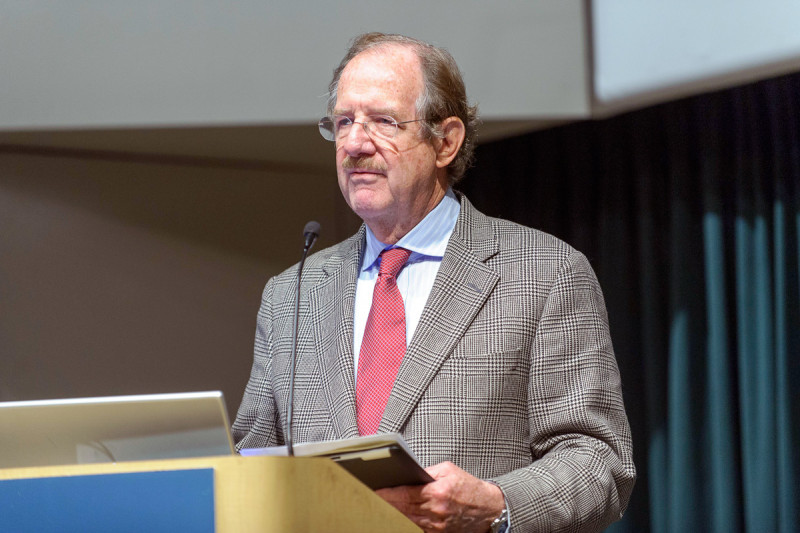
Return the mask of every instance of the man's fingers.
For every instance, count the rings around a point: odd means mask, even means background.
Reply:
[[[448,475],[452,473],[454,469],[459,469],[452,462],[447,461],[445,462],[439,463],[428,467],[425,469],[427,473],[437,480]]]
[[[420,504],[424,502],[425,498],[421,493],[421,486],[400,486],[381,489],[375,491],[377,495],[403,512],[407,510],[413,510],[419,507]]]

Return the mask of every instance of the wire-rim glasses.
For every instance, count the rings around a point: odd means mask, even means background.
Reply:
[[[324,139],[335,142],[340,140],[349,135],[353,124],[361,124],[368,135],[373,135],[385,139],[393,139],[396,135],[400,125],[410,123],[422,121],[426,119],[418,119],[399,122],[389,115],[369,115],[362,121],[356,121],[349,117],[344,115],[324,116],[318,123],[320,133]]]

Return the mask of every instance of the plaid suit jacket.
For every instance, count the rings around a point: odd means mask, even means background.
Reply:
[[[513,531],[594,531],[619,518],[626,507],[635,479],[630,431],[623,404],[620,378],[610,338],[604,298],[587,258],[561,241],[542,232],[481,214],[462,196],[461,211],[422,316],[399,371],[378,432],[400,432],[425,466],[448,460],[476,476],[497,483],[506,495]],[[353,346],[353,319],[356,282],[366,233],[364,227],[352,238],[308,257],[301,292],[294,426],[296,443],[357,437]],[[238,448],[283,444],[291,347],[296,266],[267,282],[258,315],[253,368],[233,429]]]

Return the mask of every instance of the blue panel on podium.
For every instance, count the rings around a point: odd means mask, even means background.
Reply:
[[[85,532],[164,532],[187,531],[212,533],[214,529],[214,482],[213,469],[197,469],[156,472],[130,473],[6,480],[0,481],[0,531],[49,533],[78,531]]]

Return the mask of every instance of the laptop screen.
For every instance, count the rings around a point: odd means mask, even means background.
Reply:
[[[203,392],[8,402],[0,402],[0,468],[181,458],[235,454],[223,394],[219,391]]]

